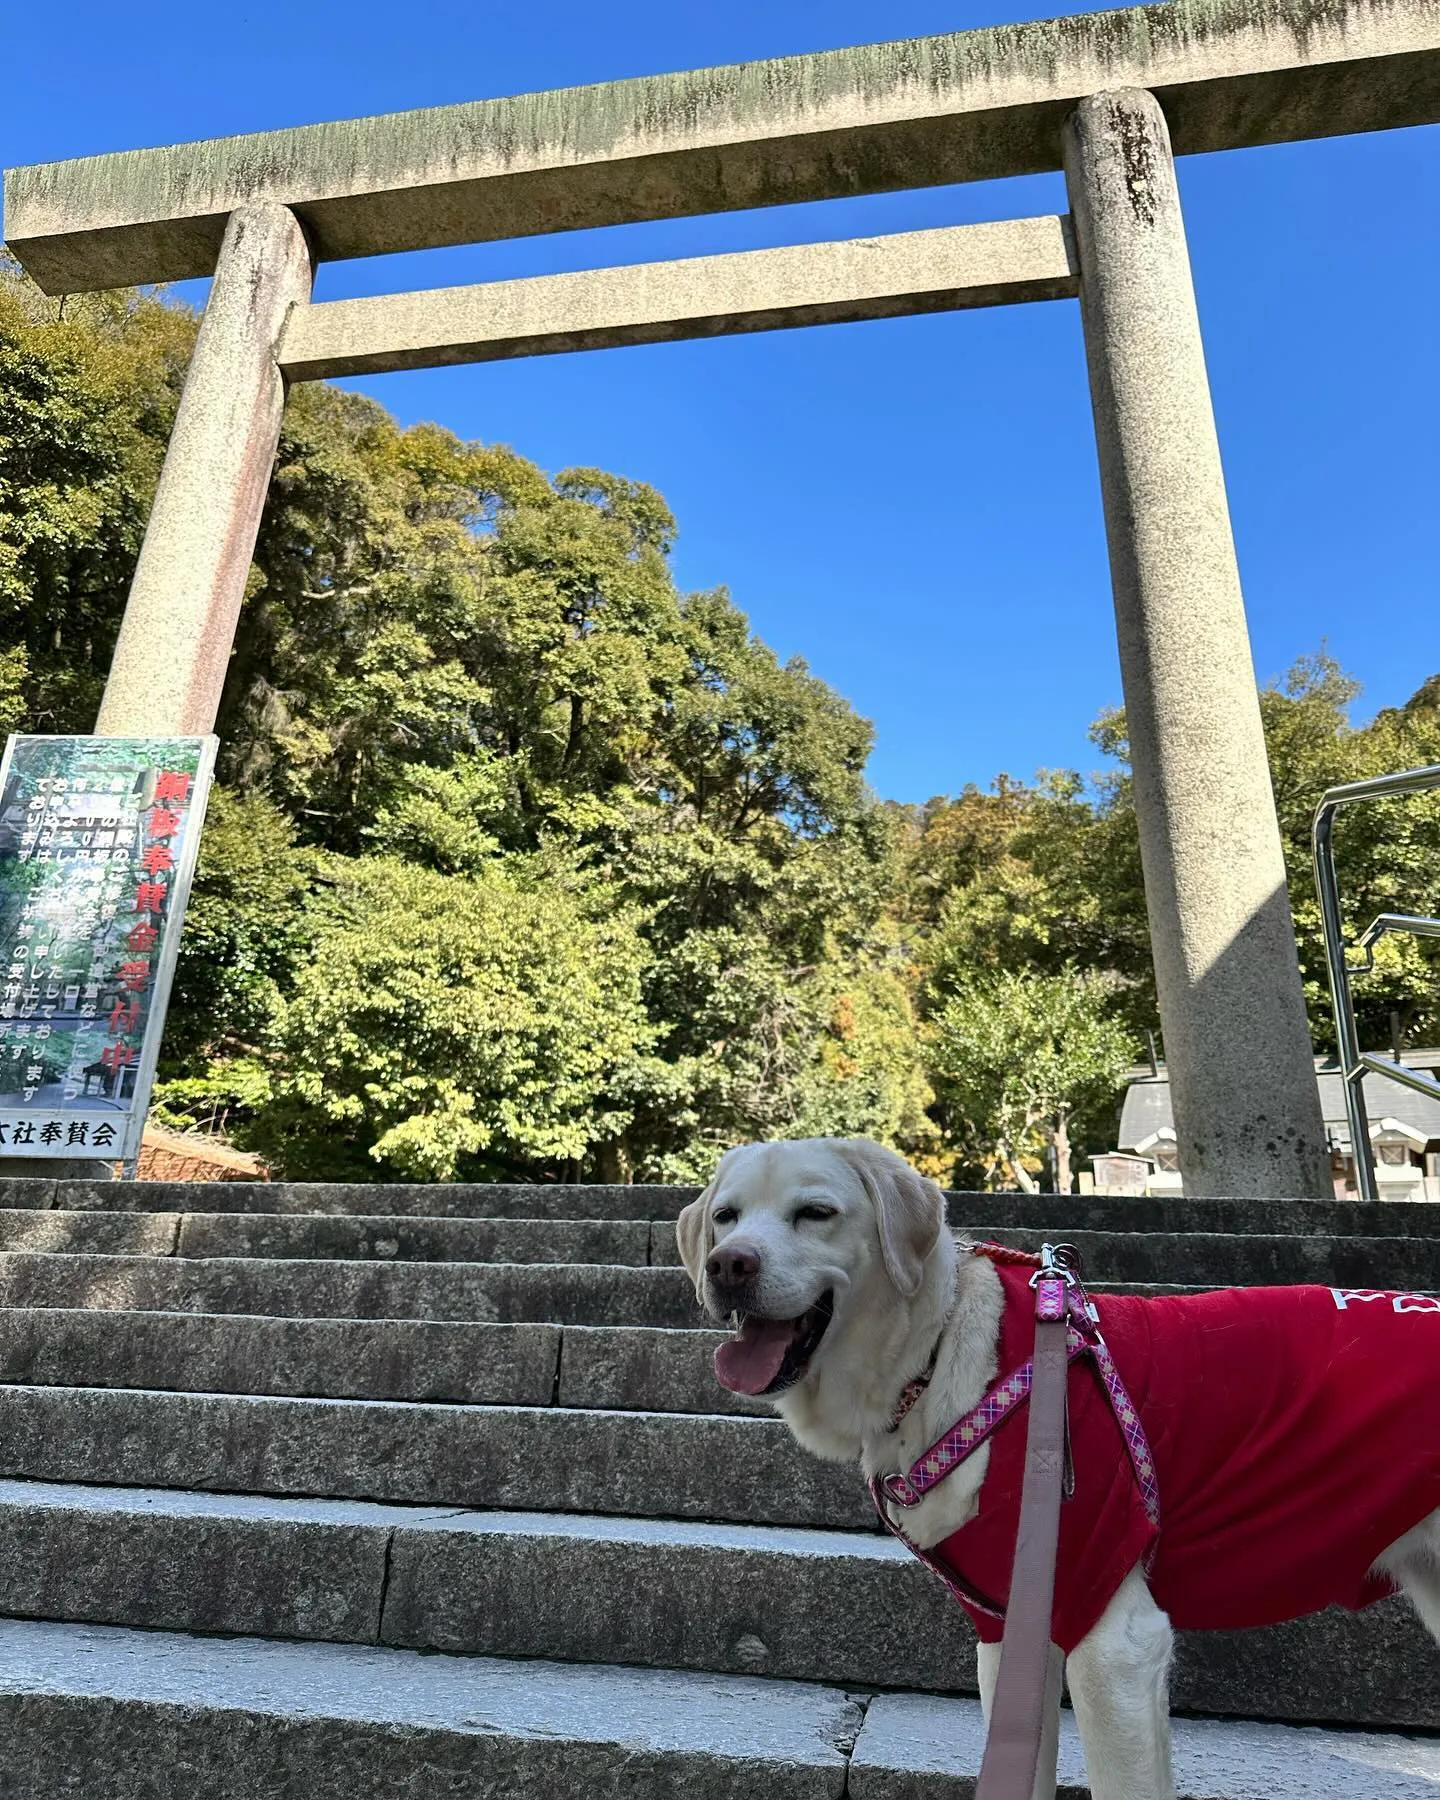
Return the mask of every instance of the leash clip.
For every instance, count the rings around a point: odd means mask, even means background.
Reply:
[[[1032,1290],[1043,1280],[1059,1280],[1068,1288],[1078,1287],[1082,1258],[1078,1247],[1068,1244],[1053,1245],[1045,1241],[1040,1248],[1040,1265],[1030,1279]]]
[[[1070,1247],[1044,1243],[1041,1248],[1039,1266],[1031,1278],[1030,1286],[1036,1295],[1036,1322],[1058,1323],[1064,1320],[1070,1308],[1072,1290],[1079,1291],[1076,1277],[1068,1265],[1066,1254]]]

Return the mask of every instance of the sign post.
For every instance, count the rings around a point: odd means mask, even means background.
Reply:
[[[217,745],[212,737],[11,737],[0,768],[0,1158],[122,1161],[127,1177],[135,1172]]]

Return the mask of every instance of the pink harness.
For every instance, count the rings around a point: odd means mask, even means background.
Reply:
[[[872,1476],[868,1485],[882,1524],[922,1562],[945,1581],[959,1600],[997,1617],[1004,1617],[986,1598],[976,1593],[946,1564],[916,1544],[886,1510],[885,1501],[911,1509],[976,1451],[1030,1397],[1033,1375],[1033,1357],[992,1383],[978,1403],[960,1417],[903,1472]],[[1099,1330],[1098,1316],[1075,1274],[1066,1270],[1063,1304],[1067,1318],[1067,1362],[1089,1355],[1093,1361],[1122,1434],[1149,1523],[1158,1531],[1160,1516],[1158,1483],[1154,1460],[1141,1419]],[[997,1263],[1040,1265],[1039,1256],[984,1242],[971,1250]],[[890,1428],[895,1431],[928,1385],[929,1373],[906,1386]],[[1047,1316],[1047,1291],[1055,1285],[1045,1281],[1037,1292],[1037,1316]]]

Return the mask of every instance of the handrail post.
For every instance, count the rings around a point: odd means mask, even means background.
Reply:
[[[1359,1198],[1376,1201],[1378,1192],[1363,1084],[1364,1075],[1347,965],[1333,850],[1333,826],[1339,803],[1327,796],[1316,812],[1313,830],[1314,870],[1322,917],[1328,975],[1336,1024],[1337,1046]]]
[[[1362,1199],[1375,1201],[1379,1197],[1363,1082],[1366,1069],[1374,1064],[1361,1052],[1354,1012],[1333,847],[1334,822],[1341,806],[1360,800],[1390,798],[1440,788],[1440,764],[1337,786],[1324,793],[1315,812],[1312,831],[1314,877],[1321,911],[1326,961],[1334,1012],[1338,1053],[1355,1165],[1357,1191]],[[1386,915],[1389,929],[1420,929],[1428,936],[1436,922],[1421,918],[1401,924],[1402,915]],[[1436,1091],[1431,1083],[1407,1071],[1407,1084],[1429,1094]]]

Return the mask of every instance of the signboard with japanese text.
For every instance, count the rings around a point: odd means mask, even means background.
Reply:
[[[216,750],[215,738],[11,737],[0,770],[0,1155],[133,1161],[138,1154]]]

